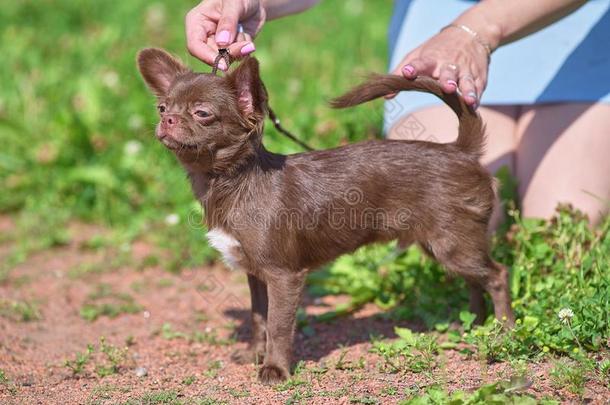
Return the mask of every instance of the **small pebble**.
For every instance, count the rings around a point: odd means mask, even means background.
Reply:
[[[135,371],[136,376],[139,377],[143,377],[147,375],[147,369],[143,367],[137,367]]]

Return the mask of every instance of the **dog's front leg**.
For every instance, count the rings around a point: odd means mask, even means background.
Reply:
[[[247,349],[243,350],[239,350],[233,353],[232,358],[237,364],[245,364],[250,363],[261,364],[264,360],[266,345],[266,327],[268,307],[267,287],[265,283],[251,273],[247,275],[251,298],[251,322],[252,334],[250,343]]]
[[[266,351],[264,362],[259,372],[259,380],[266,384],[274,384],[289,378],[292,355],[292,348],[296,324],[296,314],[305,282],[306,271],[296,272],[285,270],[275,269],[265,277],[267,282],[268,304]]]
[[[252,315],[252,333],[251,348],[255,363],[258,364],[262,363],[264,359],[266,347],[266,334],[268,310],[268,303],[267,288],[266,284],[256,277],[249,274],[248,277],[248,281],[251,295]]]

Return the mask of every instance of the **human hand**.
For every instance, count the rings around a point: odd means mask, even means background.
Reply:
[[[426,75],[438,79],[444,92],[453,93],[459,89],[466,103],[476,109],[478,107],[480,98],[486,87],[488,75],[489,59],[488,51],[483,43],[471,34],[455,26],[450,26],[440,32],[406,55],[400,63],[392,73],[412,79],[420,75]]]
[[[257,0],[205,0],[188,12],[185,19],[187,47],[191,54],[209,65],[213,65],[219,48],[227,48],[232,58],[239,58],[256,51],[252,40],[262,28],[266,18],[266,13],[261,1]],[[218,67],[223,71],[229,69],[224,60],[220,60]],[[243,29],[243,33],[238,28],[238,23]]]

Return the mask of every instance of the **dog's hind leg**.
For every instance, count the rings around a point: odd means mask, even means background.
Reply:
[[[440,263],[446,267],[449,271],[463,276],[471,287],[471,309],[477,316],[477,321],[482,321],[484,317],[484,303],[482,295],[482,289],[490,294],[494,307],[495,317],[509,326],[514,325],[514,317],[511,306],[508,276],[508,272],[505,267],[493,261],[488,254],[486,237],[484,230],[479,237],[471,233],[468,238],[464,233],[459,238],[453,237],[438,238],[427,243],[427,248]]]
[[[469,312],[476,314],[475,324],[482,324],[485,320],[486,316],[485,301],[483,293],[484,293],[484,289],[476,281],[467,281],[470,290],[469,305]]]
[[[508,271],[505,266],[495,262],[489,257],[490,266],[490,270],[483,279],[485,288],[491,296],[494,304],[494,309],[496,318],[507,323],[506,324],[513,327],[515,319],[512,311],[509,284],[509,276]]]
[[[484,296],[484,290],[477,280],[466,278],[467,283],[470,291],[469,304],[469,312],[476,314],[475,324],[482,324],[486,317],[486,312]],[[461,274],[461,272],[452,270],[448,265],[448,260],[440,260],[434,252],[431,245],[427,243],[420,243],[419,246],[427,255],[443,264],[448,270]]]

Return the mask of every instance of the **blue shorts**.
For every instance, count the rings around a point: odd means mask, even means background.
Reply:
[[[610,103],[610,0],[591,0],[576,11],[559,21],[525,38],[497,49],[492,55],[487,88],[480,103],[490,105],[529,105],[541,103],[574,102],[597,102]],[[396,0],[389,31],[390,61],[390,70],[397,66],[407,53],[438,32],[476,2],[468,0]],[[386,103],[385,122],[386,131],[402,116],[424,107],[441,104],[434,96],[420,93],[402,92],[394,99]]]

